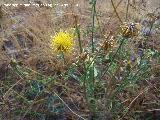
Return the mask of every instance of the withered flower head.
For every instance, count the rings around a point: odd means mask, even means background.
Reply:
[[[121,27],[121,32],[120,32],[123,37],[127,38],[131,38],[137,36],[138,36],[140,29],[140,24],[138,23],[125,23],[119,27]]]
[[[112,49],[115,45],[115,40],[113,36],[112,35],[110,39],[105,41],[101,46],[102,50],[106,51],[104,52],[109,52],[111,49],[112,51]]]

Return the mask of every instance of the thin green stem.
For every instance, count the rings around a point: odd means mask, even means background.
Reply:
[[[62,57],[65,65],[66,62],[65,57],[63,52],[61,52]]]
[[[74,20],[75,24],[75,29],[78,39],[80,51],[81,54],[83,51],[82,44],[80,34],[80,27],[78,25],[78,16],[76,15],[74,15],[74,18],[75,22]]]
[[[96,0],[92,0],[92,36],[91,40],[92,48],[92,53],[94,53],[94,36],[95,24],[96,10]]]
[[[80,35],[80,28],[76,23],[75,30],[76,28],[76,32],[78,39],[80,51],[81,54],[83,52],[81,40]]]
[[[97,1],[96,0],[92,0],[92,37],[91,41],[92,45],[92,53],[94,53],[94,39],[95,25],[96,11],[96,3]],[[94,85],[92,87],[94,88],[95,83],[94,72],[94,63],[93,61],[93,65],[91,69],[93,69],[89,72],[91,72],[91,79],[92,83],[89,83]],[[91,94],[94,94],[94,91],[92,91],[93,93]],[[90,111],[95,112],[93,110]],[[94,95],[91,96],[94,97]]]
[[[87,90],[86,83],[87,70],[85,62],[83,60],[84,74],[83,82],[84,96],[87,103],[88,106]],[[78,39],[80,51],[81,54],[83,51],[81,40],[80,35],[80,27],[79,29],[78,23],[77,16],[73,16],[75,17],[75,26],[76,32]]]

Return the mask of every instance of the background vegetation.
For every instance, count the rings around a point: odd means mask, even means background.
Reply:
[[[132,0],[68,0],[56,1],[3,1],[0,10],[0,119],[5,120],[95,120],[160,120],[160,82],[159,84],[160,73],[160,6],[158,1]],[[60,31],[66,31],[74,34],[74,44],[72,52],[68,54],[55,52],[51,46],[52,37]],[[32,5],[28,7],[21,5],[17,7],[7,7],[3,5],[5,2],[39,4],[39,8]],[[57,4],[51,8],[43,5],[43,3]]]

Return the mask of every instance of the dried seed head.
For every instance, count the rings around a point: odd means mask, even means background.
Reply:
[[[131,38],[135,36],[138,36],[140,29],[140,24],[138,23],[125,23],[119,27],[121,27],[121,32],[120,32],[122,36],[127,38]]]
[[[112,51],[112,49],[115,45],[115,40],[113,36],[112,35],[110,39],[105,41],[101,46],[102,50],[106,51],[104,52],[109,52],[111,49]]]

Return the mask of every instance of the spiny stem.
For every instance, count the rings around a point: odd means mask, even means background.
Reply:
[[[81,54],[83,52],[82,45],[80,37],[80,30],[79,26],[76,25],[76,31],[78,39],[80,51]]]
[[[80,35],[80,27],[78,25],[78,17],[79,16],[75,15],[74,16],[75,22],[74,20],[75,24],[75,28],[78,39],[80,51],[81,54],[83,52],[81,40]]]

